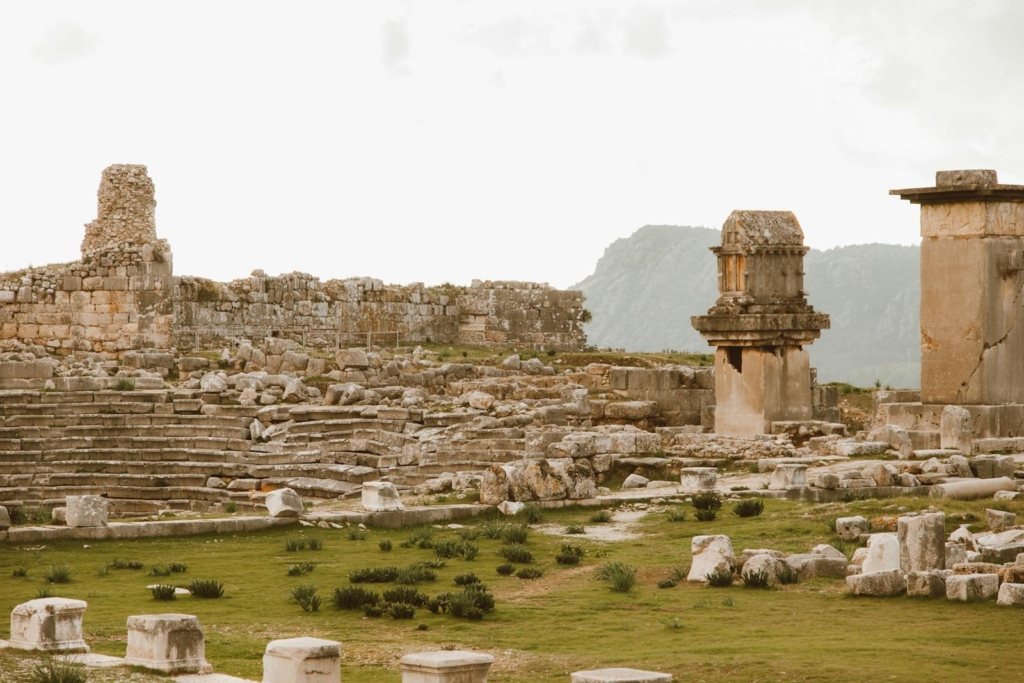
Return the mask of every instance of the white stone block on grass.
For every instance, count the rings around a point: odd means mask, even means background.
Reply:
[[[1001,606],[1015,606],[1024,607],[1024,584],[1010,583],[1003,583],[999,589],[997,599],[997,604]]]
[[[680,472],[680,481],[683,492],[694,493],[714,490],[717,484],[717,468],[711,467],[694,467],[690,468],[683,468]]]
[[[798,488],[803,488],[807,486],[806,475],[808,466],[801,464],[783,463],[778,465],[773,472],[770,480],[769,489],[774,490],[786,490]]]
[[[336,641],[307,637],[271,641],[267,646],[263,660],[263,683],[339,683],[341,678],[340,667],[341,644]]]
[[[876,533],[869,536],[867,544],[867,553],[862,566],[862,571],[866,574],[884,571],[897,570],[901,569],[900,556],[900,548],[897,533]]]
[[[954,575],[946,578],[946,593],[947,599],[955,601],[971,601],[992,599],[996,597],[999,589],[999,577],[995,574],[973,574],[969,575]]]
[[[301,497],[292,489],[288,488],[283,488],[269,492],[265,498],[265,504],[271,517],[277,518],[282,517],[297,517],[302,514],[304,509]]]
[[[100,496],[90,495],[66,496],[65,515],[66,525],[73,528],[86,527],[102,527],[107,525],[108,517],[108,500]]]
[[[846,577],[847,586],[851,594],[856,596],[887,597],[900,595],[906,591],[907,583],[904,573],[898,569],[854,575]]]
[[[625,668],[611,668],[605,669],[574,672],[571,676],[571,683],[670,683],[674,680],[671,674]]]
[[[453,651],[433,651],[410,654],[401,658],[399,666],[402,677],[402,683],[486,683],[488,671],[495,659],[489,655],[475,652],[451,650]]]
[[[381,511],[404,510],[397,488],[391,482],[375,481],[362,483],[361,500],[363,508],[368,511]]]
[[[85,601],[56,597],[31,600],[16,606],[11,612],[10,637],[7,646],[14,649],[56,652],[88,652],[89,648],[85,643],[82,636],[82,619],[87,606]]]
[[[916,572],[945,569],[945,515],[941,512],[898,518],[897,531],[900,556],[900,568],[905,572]]]
[[[171,674],[186,673],[212,673],[212,667],[205,661],[205,645],[204,636],[196,616],[170,613],[166,614],[130,616],[127,621],[128,636],[125,663],[130,666],[138,666]]]
[[[835,526],[836,536],[844,540],[857,540],[859,536],[870,532],[870,522],[862,516],[854,516],[852,517],[844,517],[836,519]]]
[[[731,569],[735,558],[730,538],[724,535],[704,535],[693,537],[691,544],[692,560],[690,569],[686,581],[705,582],[707,575],[721,569]]]

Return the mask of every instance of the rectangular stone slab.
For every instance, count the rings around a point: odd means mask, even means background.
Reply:
[[[610,668],[606,669],[575,672],[571,674],[571,683],[670,683],[673,679],[672,674],[639,670],[627,668]]]

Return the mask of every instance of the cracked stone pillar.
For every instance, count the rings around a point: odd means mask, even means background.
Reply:
[[[718,258],[718,281],[720,297],[706,316],[693,316],[692,323],[710,345],[715,346],[715,432],[735,437],[771,433],[771,423],[778,421],[807,421],[812,419],[811,373],[808,354],[803,347],[813,342],[829,324],[829,315],[817,313],[807,302],[803,284],[803,258],[808,249],[803,244],[803,234],[794,213],[782,211],[734,211],[723,225],[721,246],[711,248]]]
[[[1024,315],[1020,294],[1024,278],[1024,186],[1000,185],[994,170],[937,171],[935,187],[893,190],[889,193],[921,205],[921,293],[920,316],[922,353],[921,378],[921,401],[926,404],[974,405],[1024,403],[1024,329],[1019,323]]]

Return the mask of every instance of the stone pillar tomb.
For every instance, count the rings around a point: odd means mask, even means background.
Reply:
[[[720,298],[705,316],[693,316],[692,323],[710,345],[715,346],[715,433],[735,436],[750,436],[771,432],[771,423],[779,421],[809,421],[813,419],[810,363],[804,346],[812,343],[829,324],[828,315],[818,313],[807,303],[803,283],[803,258],[808,249],[803,244],[803,233],[793,213],[781,211],[734,211],[723,225],[721,246],[711,248],[718,258],[718,281]]]

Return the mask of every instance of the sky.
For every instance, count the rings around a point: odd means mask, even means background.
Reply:
[[[590,275],[607,245],[648,223],[719,227],[733,209],[793,210],[814,249],[873,242],[917,243],[918,208],[888,196],[888,189],[933,185],[936,169],[994,168],[1002,183],[1024,183],[1024,137],[1016,135],[1024,108],[1023,2],[1015,0],[689,0],[639,2],[595,0],[234,1],[0,2],[0,271],[78,259],[84,224],[94,218],[101,169],[113,163],[145,163],[156,186],[158,235],[171,243],[175,273],[229,281],[261,268],[270,275],[300,270],[327,279],[369,275],[390,283],[469,284],[473,278],[539,281],[566,288]]]

